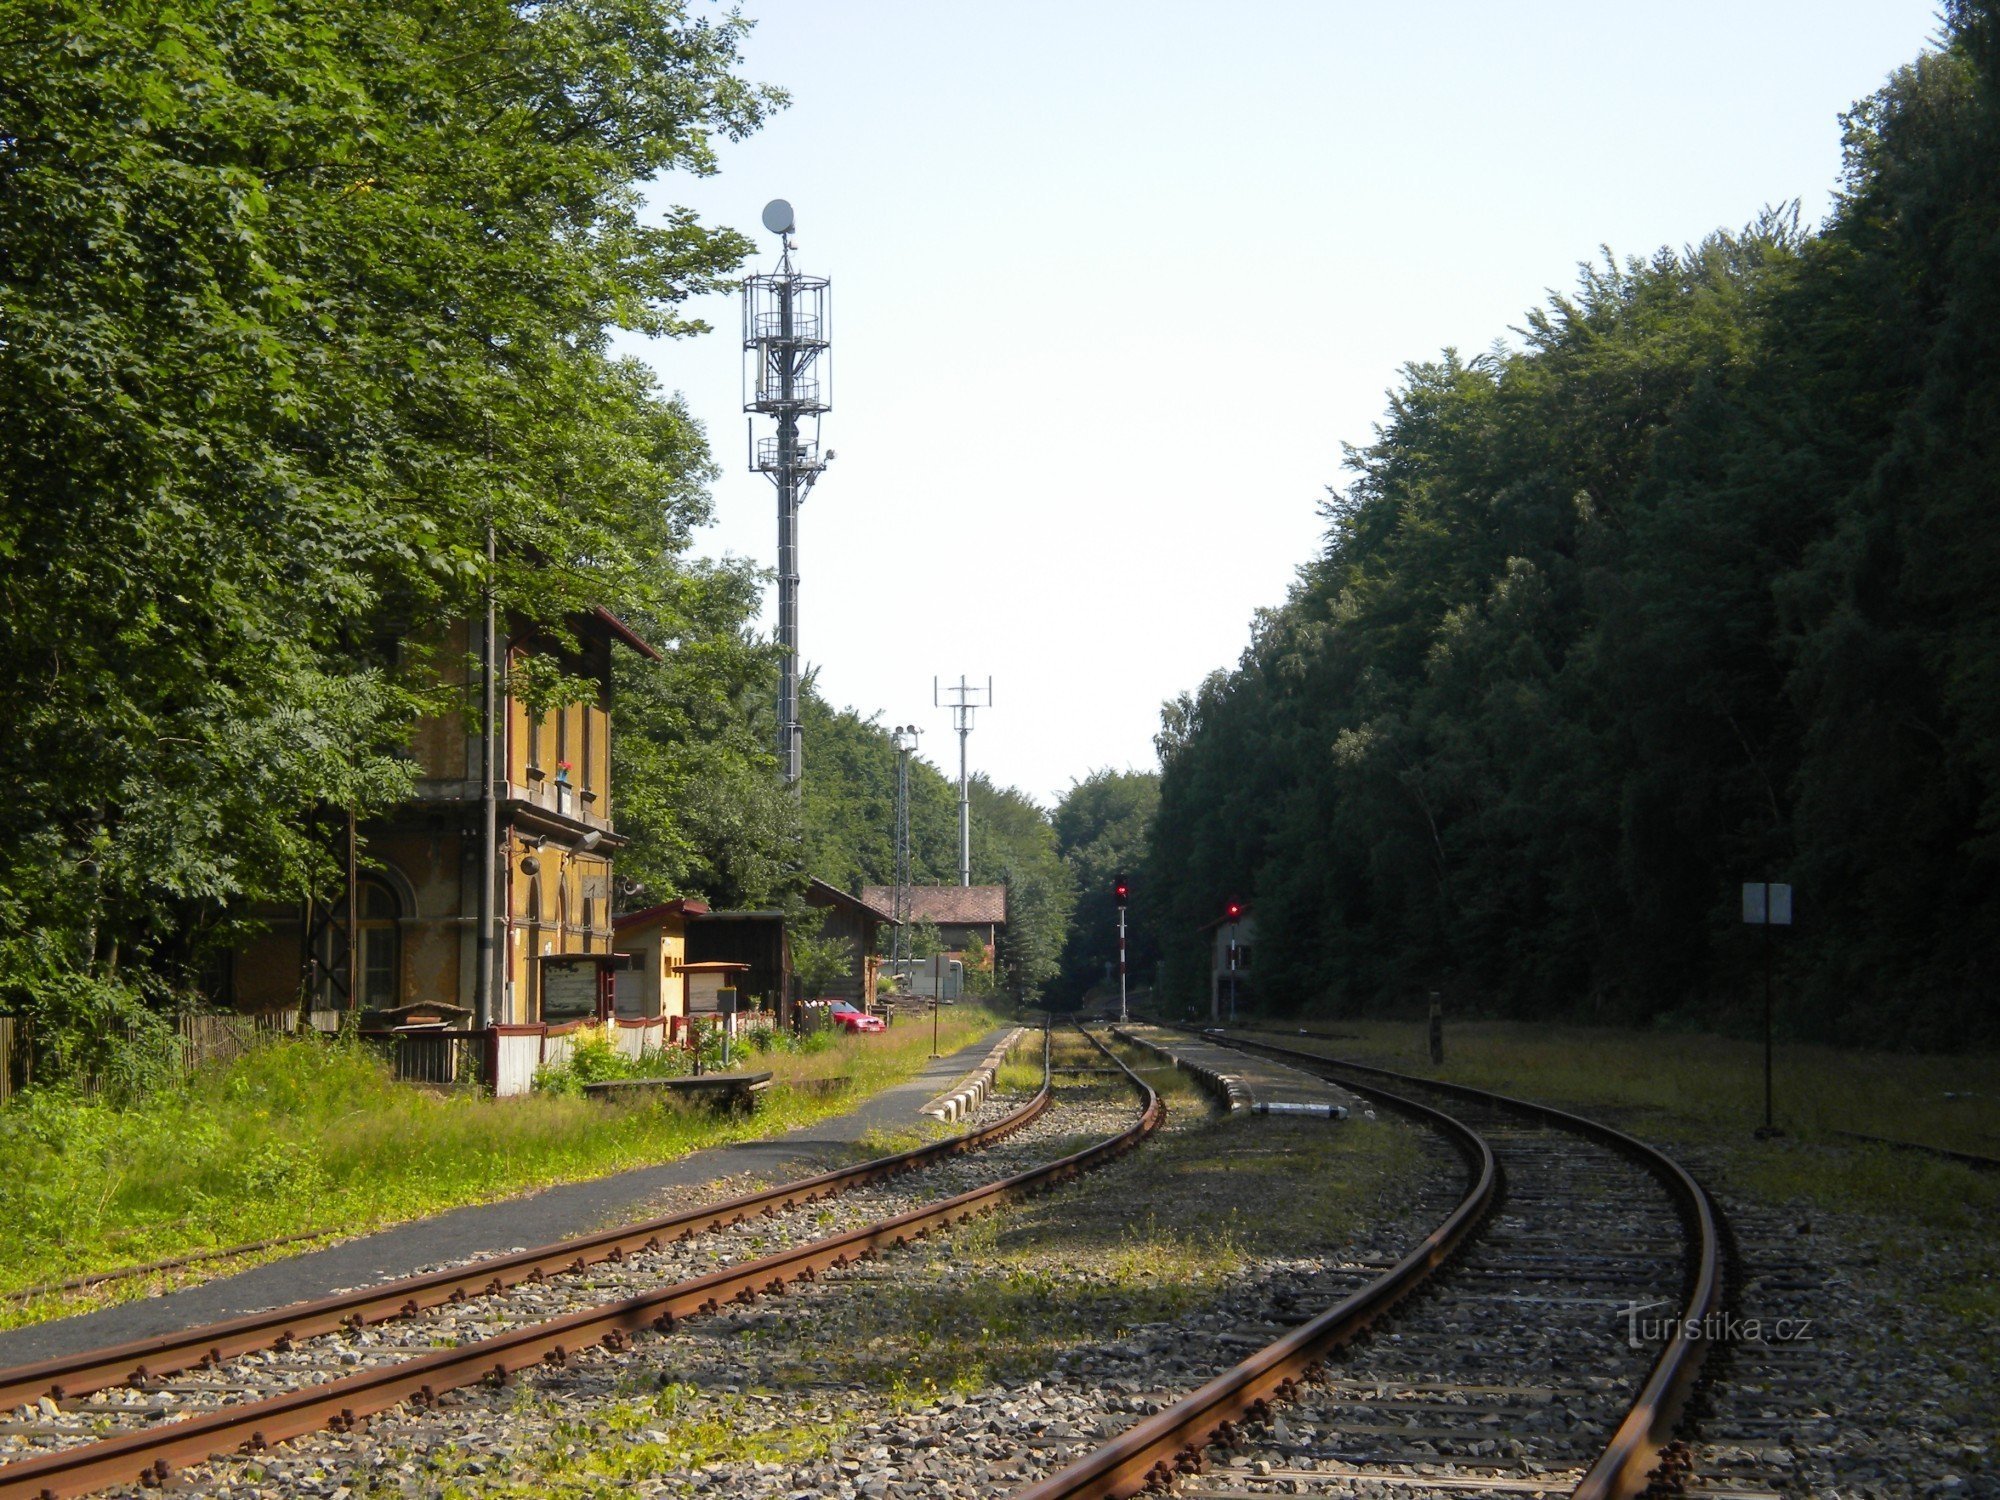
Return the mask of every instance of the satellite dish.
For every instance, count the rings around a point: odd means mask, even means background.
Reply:
[[[775,234],[790,234],[795,228],[793,208],[785,199],[774,199],[766,205],[762,212],[762,223],[767,230]]]

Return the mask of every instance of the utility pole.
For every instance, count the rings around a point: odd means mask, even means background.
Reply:
[[[892,936],[892,971],[900,978],[910,957],[907,927],[911,916],[911,888],[912,882],[909,809],[909,762],[922,731],[914,725],[899,726],[892,731],[892,741],[898,753],[895,811],[895,854],[893,908],[896,924]]]
[[[484,1031],[495,1023],[497,945],[495,939],[496,887],[498,874],[496,785],[497,697],[496,683],[498,651],[494,581],[496,554],[495,530],[490,520],[486,532],[486,580],[481,654],[481,781],[477,908],[478,929],[474,1013],[474,1028]]]
[[[790,204],[779,198],[766,205],[762,217],[765,228],[781,238],[781,259],[777,272],[749,276],[744,282],[745,411],[772,416],[778,421],[776,437],[753,439],[749,468],[770,475],[778,496],[778,634],[782,662],[777,705],[777,749],[783,779],[797,793],[802,773],[802,729],[799,704],[798,586],[799,580],[798,511],[805,497],[835,453],[819,454],[819,416],[831,408],[822,362],[830,370],[827,310],[829,281],[795,272],[792,265],[794,218]],[[801,438],[801,418],[812,419],[812,438]]]
[[[962,887],[970,887],[969,786],[967,741],[974,724],[974,711],[982,707],[991,708],[993,701],[992,679],[990,675],[982,699],[978,695],[981,690],[969,684],[962,673],[959,683],[950,689],[941,689],[938,679],[934,678],[934,706],[949,707],[953,714],[954,728],[960,740],[959,803],[959,882]],[[949,694],[953,700],[948,704],[943,701],[943,694]]]

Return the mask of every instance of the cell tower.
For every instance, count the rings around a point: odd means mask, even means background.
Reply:
[[[922,731],[914,725],[895,727],[891,740],[898,753],[898,763],[895,804],[895,859],[893,901],[896,925],[892,935],[892,973],[902,977],[910,957],[908,927],[911,917],[911,888],[912,882],[909,801],[909,763]]]
[[[751,419],[750,469],[770,475],[778,496],[778,634],[782,660],[777,709],[779,758],[785,782],[796,790],[802,773],[802,730],[799,704],[798,563],[798,510],[834,452],[819,453],[819,417],[830,408],[830,368],[827,279],[795,273],[792,264],[794,217],[790,203],[778,198],[765,206],[761,222],[781,239],[781,260],[776,272],[749,276],[744,280],[744,410],[776,418],[777,435],[756,439]],[[811,438],[801,438],[802,419],[811,419]]]
[[[969,785],[967,762],[967,740],[972,727],[976,708],[993,706],[992,679],[988,678],[983,701],[976,696],[980,690],[970,685],[962,674],[959,683],[950,689],[942,689],[934,677],[934,706],[950,706],[953,714],[954,728],[960,739],[959,814],[959,876],[961,888],[970,886]],[[948,705],[943,703],[941,694],[950,694],[954,701]]]

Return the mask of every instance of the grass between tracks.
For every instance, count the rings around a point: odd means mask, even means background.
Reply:
[[[1780,1044],[1774,1064],[1775,1117],[1784,1136],[1759,1142],[1751,1134],[1763,1117],[1763,1054],[1760,1044],[1718,1037],[1500,1022],[1464,1022],[1447,1026],[1445,1064],[1430,1064],[1423,1024],[1343,1020],[1316,1027],[1341,1036],[1318,1040],[1271,1028],[1271,1039],[1285,1045],[1576,1108],[1662,1138],[1729,1149],[1742,1184],[1770,1198],[1805,1198],[1840,1210],[1898,1213],[1938,1228],[1970,1228],[1978,1215],[2000,1206],[2000,1178],[1934,1158],[1844,1140],[1837,1132],[1850,1131],[2000,1157],[2000,1057],[1920,1056]]]
[[[1418,1173],[1415,1134],[1391,1123],[1224,1119],[1211,1116],[1197,1090],[1174,1068],[1141,1069],[1169,1101],[1169,1124],[1145,1149],[1074,1183],[979,1220],[921,1248],[928,1272],[823,1306],[810,1363],[799,1362],[780,1328],[751,1329],[740,1340],[747,1379],[775,1393],[856,1382],[922,1399],[1058,1370],[1076,1349],[1121,1338],[1137,1326],[1169,1320],[1212,1300],[1262,1256],[1318,1257],[1368,1235],[1382,1207],[1399,1202]],[[1108,1078],[1094,1090],[1109,1099],[1131,1097],[1123,1083]],[[1102,1062],[1098,1056],[1059,1048],[1057,1064]],[[1082,1139],[1049,1144],[1049,1156],[1083,1145]]]
[[[931,1054],[931,1028],[908,1026],[869,1036],[840,1036],[824,1051],[762,1058],[777,1076],[755,1115],[732,1117],[670,1100],[609,1103],[544,1096],[501,1100],[396,1083],[378,1058],[360,1047],[284,1038],[128,1107],[117,1108],[53,1091],[30,1091],[0,1107],[0,1221],[6,1228],[0,1259],[0,1328],[41,1321],[312,1247],[295,1244],[183,1270],[134,1276],[76,1292],[19,1299],[4,1294],[64,1279],[296,1234],[340,1236],[548,1185],[674,1159],[702,1147],[772,1134],[843,1111],[854,1099],[914,1076]],[[944,1018],[941,1046],[954,1051],[998,1023],[978,1007],[960,1007]],[[843,1076],[851,1084],[833,1095],[809,1094],[784,1084]]]
[[[1884,1265],[1914,1270],[1925,1257],[1947,1252],[1952,1270],[1911,1277],[1912,1294],[1954,1323],[1957,1367],[1985,1383],[2000,1364],[2000,1174],[1841,1137],[1847,1131],[2000,1157],[2000,1057],[1909,1055],[1780,1043],[1774,1057],[1775,1120],[1784,1135],[1761,1141],[1752,1134],[1763,1118],[1763,1050],[1758,1043],[1714,1036],[1492,1022],[1447,1024],[1444,1065],[1430,1064],[1424,1023],[1341,1020],[1304,1023],[1337,1036],[1319,1040],[1272,1027],[1273,1042],[1575,1109],[1667,1146],[1695,1146],[1719,1166],[1717,1185],[1765,1202],[1801,1210],[1802,1229],[1815,1209],[1858,1217],[1867,1254]]]
[[[919,1270],[747,1319],[727,1336],[730,1384],[723,1390],[686,1384],[684,1372],[655,1365],[656,1389],[641,1366],[620,1377],[615,1398],[580,1411],[567,1396],[521,1388],[521,1427],[535,1436],[500,1456],[444,1447],[406,1456],[422,1466],[416,1482],[392,1465],[356,1488],[357,1498],[423,1491],[444,1500],[619,1499],[632,1493],[692,1493],[715,1466],[761,1465],[791,1471],[824,1461],[867,1420],[881,1421],[882,1401],[850,1398],[860,1385],[881,1393],[891,1409],[929,1406],[948,1394],[1044,1375],[1077,1352],[1209,1303],[1265,1254],[1315,1257],[1373,1239],[1383,1207],[1401,1204],[1418,1174],[1417,1134],[1392,1123],[1218,1119],[1186,1076],[1146,1055],[1128,1054],[1169,1101],[1169,1123],[1147,1148],[1074,1182],[897,1253],[898,1263],[920,1260]],[[1104,1058],[1072,1034],[1056,1033],[1055,1066],[1102,1067]],[[1009,1057],[1022,1089],[1039,1080],[1038,1039]],[[1087,1084],[1096,1096],[1123,1104],[1133,1097],[1123,1080],[1102,1074]],[[1042,1142],[1036,1156],[1050,1159],[1099,1136]]]

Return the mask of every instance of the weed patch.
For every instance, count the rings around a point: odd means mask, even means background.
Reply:
[[[930,1029],[898,1028],[880,1035],[835,1038],[821,1050],[767,1055],[776,1081],[755,1117],[728,1117],[670,1100],[607,1102],[548,1094],[505,1100],[397,1083],[380,1057],[356,1043],[279,1038],[241,1058],[119,1107],[57,1088],[30,1090],[0,1107],[0,1222],[8,1225],[7,1253],[0,1263],[0,1293],[220,1247],[307,1233],[343,1234],[546,1185],[669,1160],[705,1146],[772,1134],[844,1109],[842,1093],[787,1085],[846,1076],[854,1093],[871,1092],[913,1075],[930,1055]],[[0,1302],[0,1328],[37,1321],[101,1302],[145,1294],[151,1284],[135,1279],[74,1296]],[[944,1046],[960,1047],[995,1024],[984,1010],[960,1006],[945,1021]]]

